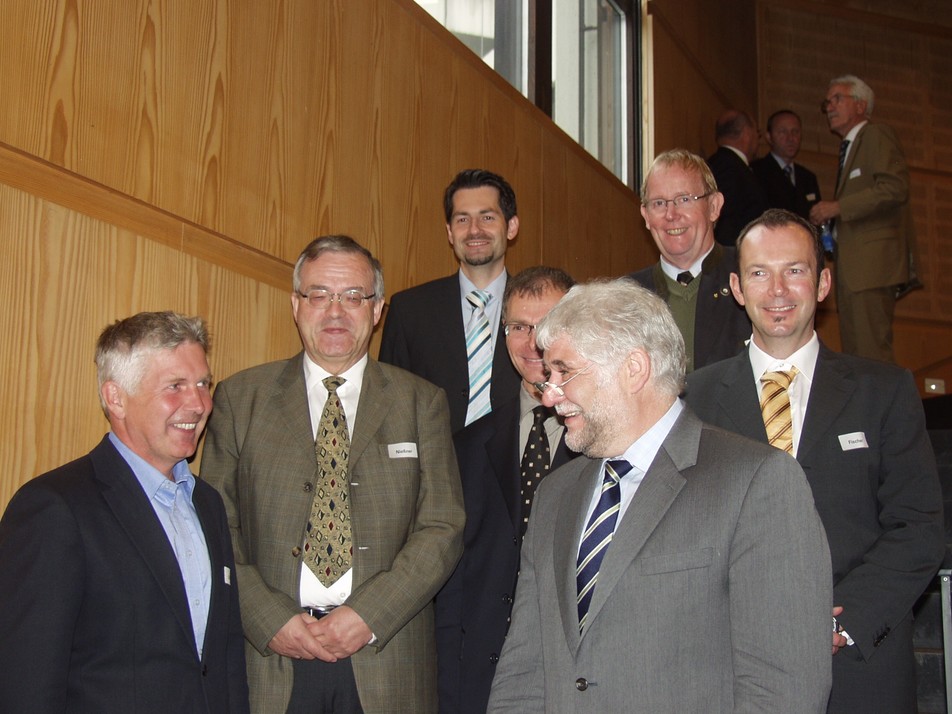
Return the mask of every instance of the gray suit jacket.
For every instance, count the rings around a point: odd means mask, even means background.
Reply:
[[[704,425],[686,408],[670,432],[618,527],[601,567],[585,633],[580,638],[576,605],[575,564],[583,518],[599,477],[600,461],[580,457],[547,477],[539,487],[524,547],[512,626],[498,666],[489,706],[490,712],[786,712],[820,712],[825,709],[830,686],[830,589],[828,548],[804,475],[793,459],[783,453]]]
[[[378,639],[351,658],[364,712],[436,712],[436,662],[431,599],[451,573],[460,555],[464,515],[459,477],[450,434],[446,401],[442,390],[402,370],[370,360],[366,367],[356,419],[352,429],[349,463],[352,529],[354,538],[353,591],[347,602],[365,621]],[[269,651],[268,642],[299,609],[300,550],[312,501],[317,467],[307,401],[301,353],[292,359],[258,366],[233,376],[217,386],[202,463],[202,476],[222,493],[232,534],[239,580],[243,588],[240,598],[253,711],[269,714],[285,711],[292,686],[292,662]],[[388,446],[401,443],[416,444],[417,458],[392,458]]]

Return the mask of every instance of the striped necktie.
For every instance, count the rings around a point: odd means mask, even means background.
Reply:
[[[787,163],[783,168],[783,172],[791,184],[796,185],[794,174],[794,169],[793,164]]]
[[[492,297],[487,291],[475,290],[466,295],[466,299],[474,308],[466,329],[466,342],[469,376],[469,400],[465,424],[467,425],[491,411],[490,398],[490,389],[492,366],[492,357],[491,330],[485,308]]]
[[[848,140],[844,140],[840,142],[839,153],[838,169],[834,191],[838,189],[844,167],[850,141]]]
[[[792,416],[788,388],[799,371],[794,366],[790,370],[785,371],[767,372],[760,379],[763,386],[761,393],[761,408],[769,444],[777,448],[792,454],[793,448],[793,439]]]
[[[584,630],[590,605],[597,581],[599,568],[613,536],[617,521],[621,498],[620,479],[632,469],[632,465],[624,460],[605,461],[604,474],[598,502],[583,533],[579,549],[576,573],[577,595],[577,604],[580,632]]]

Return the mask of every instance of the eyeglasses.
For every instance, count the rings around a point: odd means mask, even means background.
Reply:
[[[829,99],[825,99],[820,102],[820,106],[821,112],[826,113],[833,104],[838,105],[845,99],[858,99],[852,95],[845,95],[838,93],[834,93]]]
[[[668,203],[670,203],[677,209],[683,209],[695,202],[703,198],[710,196],[712,192],[708,192],[700,195],[686,195],[678,196],[672,199],[667,199],[657,198],[644,201],[643,204],[650,212],[657,214],[662,214],[666,212]]]
[[[505,335],[523,338],[527,338],[532,335],[536,329],[536,325],[526,324],[513,322],[511,323],[505,323],[504,326]]]
[[[365,300],[369,300],[375,297],[374,293],[367,295],[363,295],[359,290],[355,289],[348,290],[338,293],[333,293],[325,289],[313,289],[306,293],[297,293],[306,300],[311,308],[318,310],[328,309],[333,301],[336,300],[340,303],[342,307],[353,310],[360,308]]]
[[[563,380],[561,384],[556,384],[550,381],[532,383],[539,392],[543,394],[550,388],[555,391],[559,398],[566,397],[562,388],[577,377],[586,372],[594,365],[591,363],[585,367],[578,370],[568,378]]]

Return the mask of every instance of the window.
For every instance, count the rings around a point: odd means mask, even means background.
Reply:
[[[638,79],[632,63],[637,56],[632,45],[635,35],[633,25],[640,20],[633,11],[635,0],[425,0],[415,0],[523,94],[548,114],[566,132],[624,182],[630,184],[632,162],[633,82]]]

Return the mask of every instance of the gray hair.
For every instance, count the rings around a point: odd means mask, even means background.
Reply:
[[[536,343],[543,350],[548,349],[559,337],[566,336],[580,356],[603,367],[618,366],[632,350],[640,348],[648,354],[651,364],[653,385],[658,390],[675,397],[682,391],[686,364],[684,341],[668,307],[661,298],[626,277],[612,280],[600,280],[574,286],[546,316],[536,328]]]
[[[829,86],[840,84],[849,86],[851,96],[858,101],[866,101],[866,106],[865,114],[868,118],[872,114],[875,96],[871,87],[861,79],[854,75],[850,74],[835,78],[830,81]]]
[[[706,161],[700,156],[682,148],[676,148],[664,152],[655,157],[644,177],[640,191],[642,202],[648,200],[646,194],[649,180],[657,169],[676,167],[688,172],[692,172],[699,175],[705,187],[705,192],[709,193],[718,192],[717,183]]]
[[[301,273],[304,265],[317,259],[323,254],[327,252],[346,253],[360,255],[366,258],[373,274],[373,284],[374,302],[384,301],[385,293],[384,278],[381,264],[370,251],[358,243],[351,237],[344,235],[328,235],[316,238],[305,247],[295,263],[293,274],[293,291],[299,293],[301,286]]]
[[[118,321],[104,328],[97,341],[95,354],[101,406],[108,419],[109,414],[101,394],[101,388],[106,381],[114,381],[127,393],[134,393],[138,387],[144,372],[146,358],[160,350],[172,350],[183,344],[190,343],[198,344],[207,355],[209,350],[210,340],[206,323],[200,316],[191,317],[170,311],[156,312],[142,312]]]

